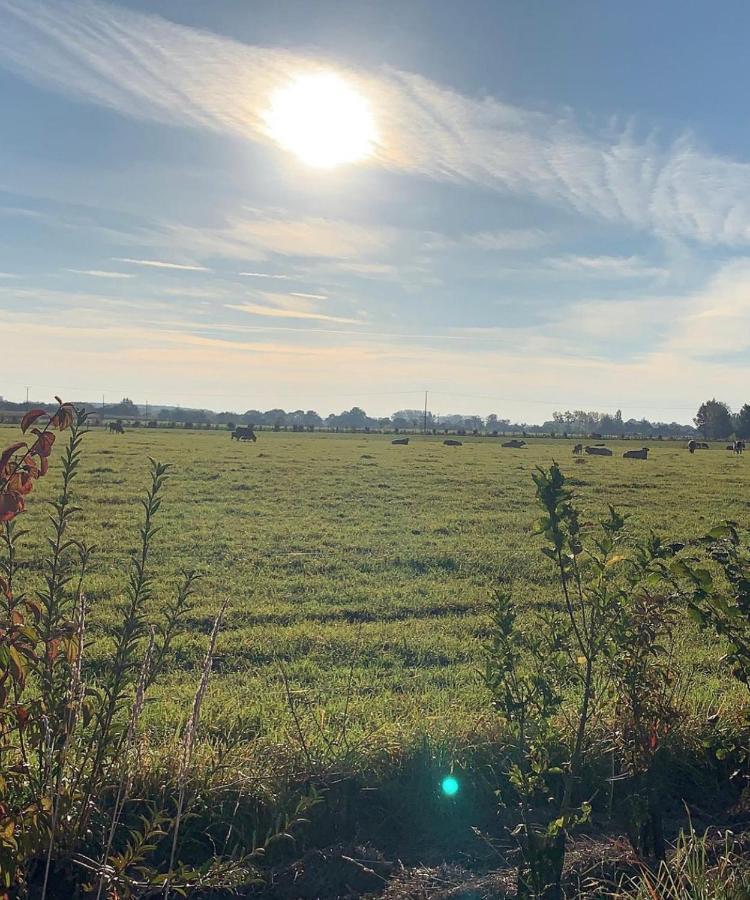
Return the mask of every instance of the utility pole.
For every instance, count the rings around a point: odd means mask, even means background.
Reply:
[[[29,401],[29,394],[30,386],[26,386],[26,402],[28,405]]]
[[[427,432],[427,426],[428,404],[428,392],[429,391],[425,390],[424,413],[423,433],[426,434]]]

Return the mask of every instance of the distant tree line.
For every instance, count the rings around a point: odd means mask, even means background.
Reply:
[[[552,419],[538,425],[514,422],[496,415],[438,414],[420,409],[399,409],[389,416],[371,417],[359,406],[323,417],[315,410],[273,408],[268,410],[250,409],[243,412],[176,407],[154,407],[137,404],[127,397],[117,403],[105,404],[83,403],[97,417],[107,420],[145,421],[175,424],[188,427],[233,426],[240,424],[252,424],[260,428],[306,430],[322,429],[422,431],[453,431],[471,433],[512,433],[564,435],[601,435],[605,437],[643,437],[688,438],[700,435],[708,440],[750,439],[750,404],[745,404],[735,414],[725,402],[714,399],[702,402],[691,425],[674,422],[652,422],[645,418],[624,420],[620,409],[612,413],[581,410],[554,411]],[[36,402],[20,404],[0,397],[0,412],[22,413],[31,405],[53,412],[56,405]]]
[[[539,429],[545,433],[578,435],[597,434],[604,436],[639,436],[650,437],[687,438],[695,436],[696,430],[693,426],[674,422],[652,422],[645,418],[639,419],[631,418],[624,421],[621,410],[618,409],[614,414],[577,410],[553,413],[553,419],[544,423]]]

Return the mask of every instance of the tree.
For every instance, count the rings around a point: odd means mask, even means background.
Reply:
[[[304,415],[303,420],[303,424],[307,427],[320,427],[323,425],[323,421],[320,415],[315,410],[307,410]]]
[[[744,439],[750,439],[750,404],[744,404],[736,416],[735,431],[737,438]]]
[[[724,440],[731,435],[733,428],[732,417],[729,407],[724,403],[715,399],[702,403],[694,419],[696,427],[707,440]]]

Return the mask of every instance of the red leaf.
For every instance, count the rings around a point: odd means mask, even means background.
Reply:
[[[4,522],[11,521],[16,515],[24,510],[25,504],[22,496],[16,492],[10,491],[0,495],[0,522]]]
[[[36,408],[26,412],[21,421],[21,430],[24,434],[30,426],[38,419],[42,416],[46,414],[44,409]]]
[[[21,448],[28,445],[24,442],[18,442],[11,445],[5,449],[0,457],[0,477],[2,476],[2,472],[5,467],[14,454]]]
[[[50,456],[55,439],[55,435],[50,432],[41,432],[37,429],[31,429],[34,434],[38,435],[37,439],[31,449],[32,452],[43,458]]]
[[[50,420],[50,426],[61,431],[65,430],[71,426],[75,417],[75,410],[71,403],[60,405],[60,408]]]
[[[33,477],[28,471],[17,471],[10,479],[7,484],[6,489],[24,496],[31,492],[33,485]]]
[[[18,723],[19,730],[23,730],[25,727],[29,717],[29,711],[24,707],[19,705],[15,707],[15,711]]]
[[[46,657],[50,662],[54,662],[59,654],[60,650],[60,639],[49,639],[46,644]]]

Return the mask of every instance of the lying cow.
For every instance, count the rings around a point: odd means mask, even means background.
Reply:
[[[408,445],[409,443],[409,439],[407,436],[406,438],[396,439],[392,440],[391,443],[393,445]]]
[[[457,440],[452,439],[448,439],[443,441],[444,446],[462,446],[462,442]]]
[[[613,451],[609,448],[596,446],[595,447],[587,446],[584,449],[586,454],[590,455],[611,456],[613,455]]]
[[[516,439],[512,439],[512,440],[502,443],[501,447],[507,448],[522,449],[526,445],[526,441]]]
[[[633,450],[627,451],[623,453],[623,458],[640,459],[647,459],[648,455],[649,449],[644,447],[639,450]]]

